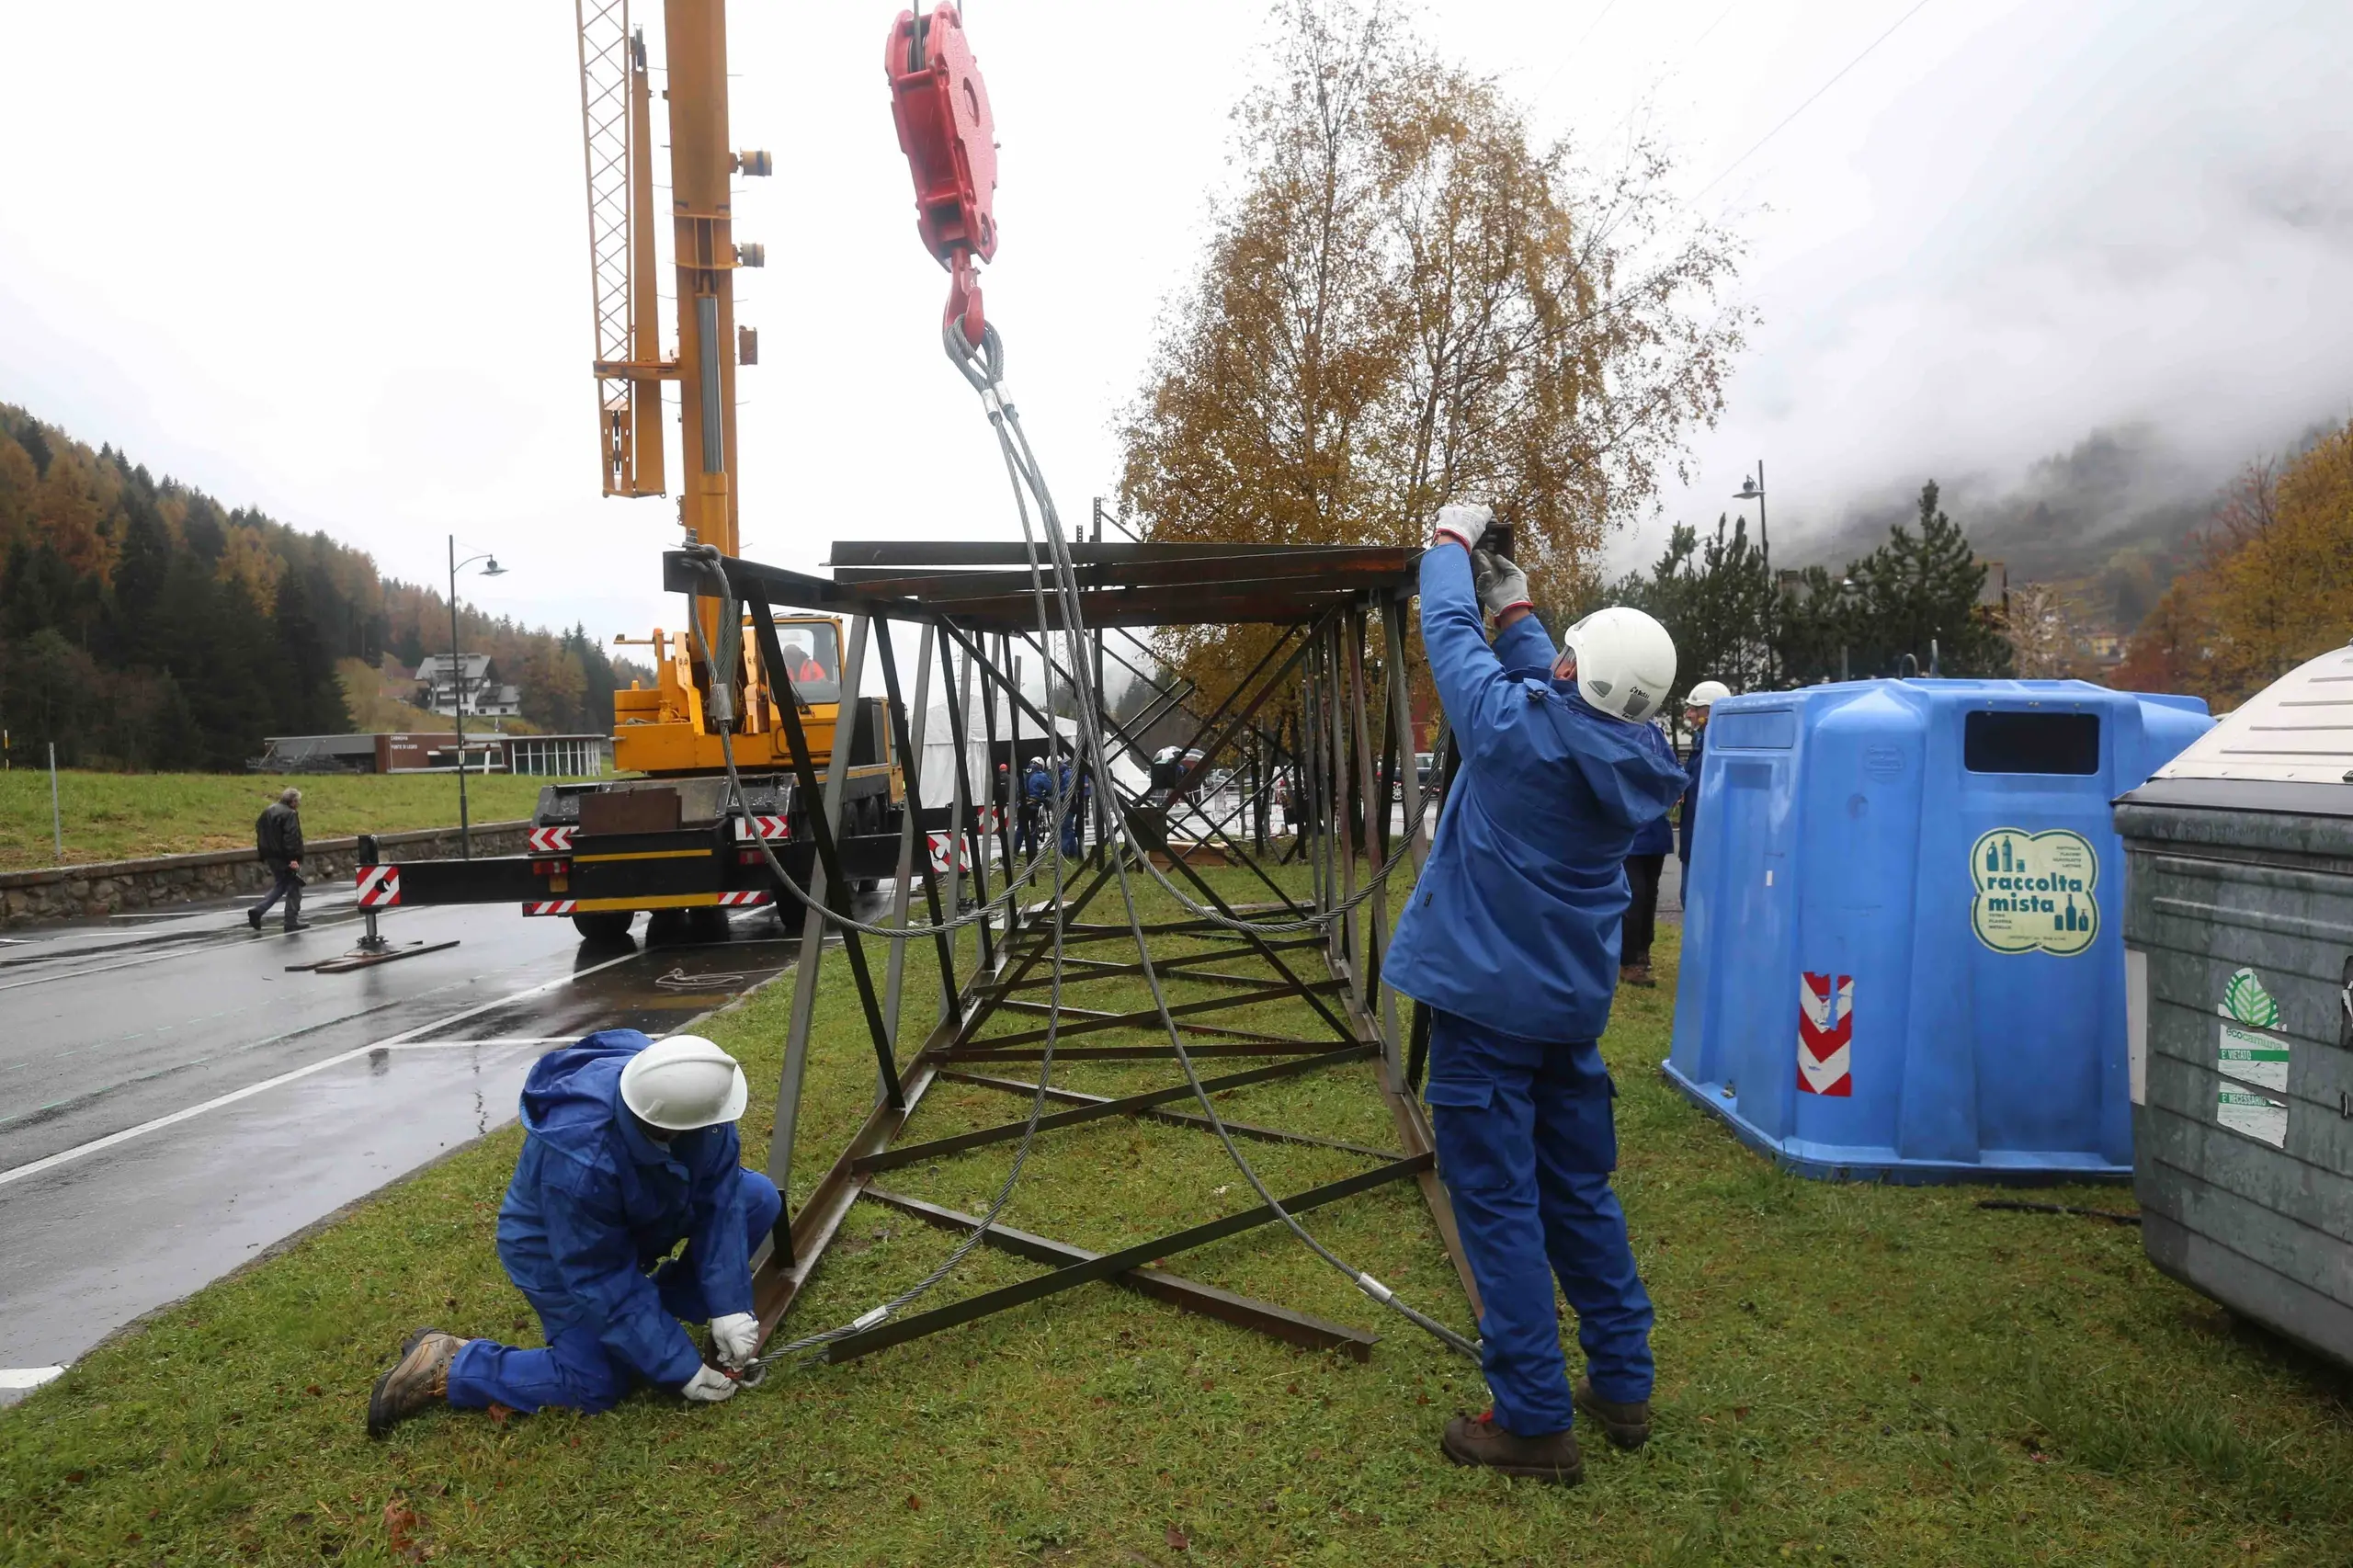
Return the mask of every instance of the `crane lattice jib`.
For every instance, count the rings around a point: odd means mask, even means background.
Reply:
[[[631,26],[628,0],[575,0],[590,254],[594,337],[603,490],[608,495],[658,494],[664,487],[659,440],[658,345],[647,326],[652,307],[652,230],[639,212],[650,200],[650,156],[644,41]]]

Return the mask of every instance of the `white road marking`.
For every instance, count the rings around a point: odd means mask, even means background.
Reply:
[[[29,1391],[63,1375],[66,1369],[63,1364],[39,1368],[0,1369],[0,1391]]]
[[[0,1187],[120,1144],[386,1048],[405,1045],[418,1036],[556,988],[642,956],[632,951],[376,1041],[347,1051],[211,1099],[0,1173]]]
[[[584,1033],[558,1037],[506,1037],[474,1040],[410,1040],[389,1042],[380,1049],[409,1051],[443,1050],[540,1046],[573,1043],[585,1037]],[[656,1034],[648,1038],[658,1040],[665,1037]]]

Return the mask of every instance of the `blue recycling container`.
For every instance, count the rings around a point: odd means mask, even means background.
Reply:
[[[2201,699],[2118,692],[2078,681],[1882,679],[1735,697],[1714,705],[1700,782],[1668,1077],[1752,1145],[1803,1176],[1915,1182],[2130,1177],[2132,1166],[2122,931],[2124,858],[2109,807],[2212,725]]]

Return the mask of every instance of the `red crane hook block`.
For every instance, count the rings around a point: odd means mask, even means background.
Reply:
[[[918,233],[926,247],[952,274],[944,323],[960,324],[968,344],[979,347],[984,318],[975,262],[992,259],[998,241],[992,209],[996,179],[996,150],[988,96],[955,5],[943,0],[927,14],[899,12],[886,40],[884,62],[899,142],[909,163],[915,190]]]

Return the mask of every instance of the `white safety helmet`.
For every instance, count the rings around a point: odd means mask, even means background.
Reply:
[[[656,1042],[633,1057],[623,1068],[620,1086],[627,1108],[651,1126],[665,1131],[686,1131],[738,1119],[746,1107],[747,1088],[743,1070],[733,1058],[708,1039],[682,1034]]]
[[[1575,657],[1575,677],[1581,697],[1597,710],[1630,722],[1646,722],[1658,711],[1675,677],[1677,656],[1671,636],[1658,620],[1640,609],[1618,605],[1596,611],[1571,626],[1563,637],[1564,652]]]
[[[1706,710],[1717,700],[1733,695],[1728,687],[1722,682],[1711,679],[1696,683],[1685,699],[1685,706]]]

